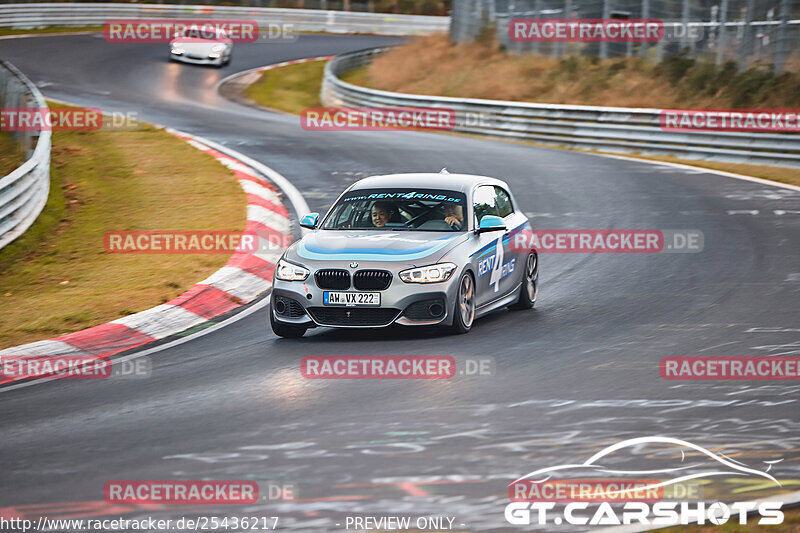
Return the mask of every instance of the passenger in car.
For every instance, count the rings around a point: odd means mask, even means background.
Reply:
[[[447,203],[444,208],[444,221],[451,226],[454,230],[461,230],[463,226],[463,210],[462,206],[450,203]]]

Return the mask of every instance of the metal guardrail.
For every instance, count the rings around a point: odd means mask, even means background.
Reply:
[[[413,35],[449,31],[449,17],[336,11],[328,10],[267,8],[202,5],[134,4],[110,3],[35,3],[31,4],[0,4],[0,27],[28,29],[52,26],[102,26],[108,19],[192,19],[241,19],[256,20],[262,28],[272,24],[292,24],[293,31],[314,31],[338,33],[366,33],[392,35]]]
[[[28,159],[14,171],[0,179],[0,248],[4,247],[28,229],[41,212],[47,200],[50,183],[51,132],[47,130],[28,132],[17,132],[15,136],[27,150]],[[4,107],[28,107],[45,108],[46,104],[42,95],[35,85],[10,63],[0,60],[0,98]]]
[[[498,138],[621,153],[636,153],[730,162],[800,167],[800,135],[791,133],[711,132],[704,131],[674,132],[663,131],[659,124],[661,109],[608,107],[528,103],[504,101],[405,94],[369,89],[344,82],[338,77],[343,73],[369,63],[387,48],[378,48],[338,56],[326,65],[321,95],[322,103],[327,106],[358,107],[416,107],[453,109],[456,115],[456,131]]]

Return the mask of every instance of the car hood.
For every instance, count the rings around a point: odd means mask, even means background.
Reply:
[[[422,264],[439,258],[455,245],[467,238],[467,234],[462,232],[449,234],[434,232],[386,231],[332,231],[319,230],[306,235],[290,250],[299,260],[340,261],[393,261]]]

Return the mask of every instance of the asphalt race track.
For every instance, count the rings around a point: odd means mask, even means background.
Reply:
[[[231,65],[219,70],[167,62],[167,44],[109,44],[96,34],[1,40],[2,56],[18,66],[48,97],[107,110],[138,112],[141,119],[203,136],[246,154],[284,175],[302,192],[313,211],[324,211],[348,183],[370,174],[448,170],[505,178],[536,228],[583,228],[697,229],[704,233],[705,250],[697,254],[542,254],[539,299],[535,311],[501,311],[478,321],[469,335],[454,337],[433,331],[399,330],[356,331],[310,330],[302,340],[282,340],[271,334],[265,309],[211,333],[150,355],[154,370],[149,380],[62,380],[4,392],[0,396],[0,506],[72,516],[160,516],[261,514],[280,516],[279,528],[294,531],[342,530],[344,515],[428,514],[455,517],[454,528],[467,531],[516,530],[503,519],[507,483],[536,468],[582,461],[603,447],[623,439],[653,435],[676,437],[722,452],[761,470],[761,460],[784,458],[772,471],[787,492],[800,490],[800,457],[800,386],[790,381],[666,381],[659,377],[659,360],[668,356],[763,356],[800,354],[800,192],[702,172],[495,141],[419,132],[310,132],[301,130],[297,116],[254,110],[223,99],[214,88],[221,79],[238,71],[287,60],[333,54],[397,41],[393,37],[304,35],[294,44],[237,45]],[[248,479],[296,486],[298,499],[234,508],[175,509],[116,509],[102,502],[105,482],[126,479]],[[304,380],[299,371],[303,356],[341,354],[491,356],[497,362],[494,376],[458,376],[450,380]]]

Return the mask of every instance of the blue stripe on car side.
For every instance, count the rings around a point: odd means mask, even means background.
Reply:
[[[478,254],[478,258],[482,257],[482,256],[493,252],[496,246],[496,242],[492,242],[471,255],[470,257],[473,257]],[[526,221],[525,223],[521,224],[509,232],[508,236],[504,236],[503,245],[505,246],[514,234],[530,226],[529,222]]]

